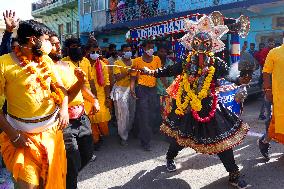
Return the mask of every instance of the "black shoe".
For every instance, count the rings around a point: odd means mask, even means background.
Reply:
[[[152,151],[152,150],[149,144],[142,144],[142,147],[144,151]]]
[[[122,140],[120,142],[121,146],[128,146],[128,144],[127,140],[120,139]]]
[[[240,177],[240,172],[238,171],[234,172],[229,173],[229,183],[233,186],[237,187],[239,189],[245,189],[250,187],[252,186],[248,184],[245,180]]]
[[[96,160],[97,156],[96,158],[96,154],[95,156],[94,153],[90,161],[92,162]]]
[[[94,151],[100,151],[101,145],[101,143],[99,142],[97,143],[96,143],[92,146],[94,147]]]
[[[266,120],[266,116],[264,115],[259,115],[259,118],[257,119],[262,120]]]
[[[176,170],[176,166],[174,160],[167,160],[166,169],[167,167],[168,172],[175,172]]]
[[[265,159],[269,160],[269,151],[268,153],[270,146],[270,144],[269,143],[265,143],[264,144],[263,139],[258,139],[258,142],[257,140],[260,152],[263,156]]]

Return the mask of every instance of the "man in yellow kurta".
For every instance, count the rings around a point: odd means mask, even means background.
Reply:
[[[263,140],[259,141],[259,145],[261,152],[264,156],[264,157],[268,158],[268,154],[269,144],[271,138],[283,144],[284,144],[284,113],[283,109],[284,103],[284,76],[283,72],[284,68],[284,45],[281,46],[273,49],[271,49],[266,59],[263,70],[263,74],[265,98],[269,101],[273,103],[273,107],[272,118],[269,128],[269,135]]]
[[[80,41],[78,38],[70,38],[65,41],[65,47],[67,51],[68,56],[62,59],[62,61],[71,61],[75,66],[79,67],[85,72],[87,80],[84,86],[88,88],[87,89],[91,90],[94,95],[97,96],[97,90],[96,85],[94,81],[93,69],[91,64],[89,60],[85,57],[83,56],[83,52]],[[92,129],[93,129],[95,124],[98,122],[94,122],[94,118],[93,114],[95,113],[93,110],[93,104],[86,100],[85,101],[84,106],[87,114],[89,117],[91,121],[92,125]],[[100,134],[95,134],[94,137],[94,141],[96,144],[99,140],[99,138]],[[106,128],[104,123],[102,128]],[[102,112],[103,108],[102,106],[100,111]],[[100,103],[101,105],[101,100]],[[108,129],[107,132],[108,134]]]
[[[56,73],[52,60],[46,56],[43,60],[43,54],[47,54],[51,49],[49,38],[41,24],[33,20],[20,22],[17,33],[19,44],[14,53],[7,54],[0,57],[0,95],[4,95],[7,100],[8,114],[5,118],[3,114],[0,114],[0,127],[4,132],[0,134],[1,151],[4,161],[8,169],[12,174],[20,189],[40,188],[55,189],[65,189],[66,165],[66,158],[62,130],[69,124],[68,107],[68,99],[66,91]],[[61,104],[60,109],[55,103]],[[51,86],[53,89],[56,93],[52,93]]]
[[[79,67],[85,72],[87,80],[86,86],[90,89],[91,89],[90,84],[92,84],[92,79],[93,81],[92,74],[92,67],[89,60],[88,59],[84,57],[83,52],[80,41],[78,38],[70,38],[65,40],[65,47],[68,52],[67,51],[68,56],[63,58],[62,61],[70,61],[77,67]]]
[[[69,189],[77,189],[77,179],[79,171],[90,161],[93,155],[93,140],[90,120],[85,113],[84,106],[84,98],[92,104],[95,105],[96,100],[93,94],[84,86],[86,79],[85,74],[82,69],[75,66],[72,62],[68,61],[61,61],[62,56],[61,51],[60,41],[55,33],[50,33],[50,41],[52,45],[52,50],[49,55],[53,60],[61,78],[64,85],[68,90],[69,104],[68,113],[69,111],[69,124],[63,131],[64,140],[65,144],[67,160],[67,170],[66,187]]]
[[[120,137],[121,141],[121,145],[126,146],[128,138],[128,134],[132,126],[134,120],[135,110],[135,100],[130,94],[130,74],[132,63],[132,50],[130,45],[125,44],[121,46],[122,58],[114,62],[115,67],[113,69],[114,77],[116,81],[112,89],[111,96],[114,102],[115,112],[116,117],[117,121],[118,133]]]
[[[94,85],[93,89],[95,89],[95,94],[98,99],[100,107],[100,109],[97,113],[88,116],[90,117],[92,124],[93,138],[95,143],[99,142],[100,136],[108,136],[109,134],[108,122],[110,121],[111,117],[109,109],[110,105],[110,84],[108,68],[104,65],[107,65],[100,59],[101,57],[101,52],[100,48],[96,45],[91,45],[86,48],[87,54],[90,60],[90,62],[92,66],[92,75],[94,79]]]

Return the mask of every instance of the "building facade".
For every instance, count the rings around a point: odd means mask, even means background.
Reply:
[[[78,0],[43,0],[32,4],[32,16],[37,19],[39,19],[58,34],[62,41],[71,36],[79,36],[80,31],[79,28],[78,4]]]
[[[94,32],[100,45],[104,47],[108,46],[111,43],[115,43],[119,46],[125,42],[125,33],[131,28],[180,17],[195,13],[201,13],[208,14],[214,11],[219,11],[227,17],[232,17],[237,18],[242,14],[250,17],[251,29],[247,38],[241,40],[241,45],[245,39],[247,42],[259,44],[261,42],[266,42],[268,38],[272,37],[275,38],[276,42],[282,44],[283,40],[284,16],[284,4],[283,0],[150,0],[127,0],[123,1],[115,0],[79,0],[80,13],[79,11],[81,36],[84,42],[87,38],[89,32]]]

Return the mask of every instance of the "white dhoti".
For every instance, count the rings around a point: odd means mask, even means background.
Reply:
[[[111,93],[111,97],[114,101],[115,113],[117,121],[118,129],[118,133],[121,138],[121,139],[126,140],[128,139],[128,134],[131,128],[134,121],[135,111],[135,100],[130,94],[130,88],[128,87],[122,87],[114,85],[114,86]]]

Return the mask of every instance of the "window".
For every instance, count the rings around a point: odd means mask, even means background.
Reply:
[[[91,0],[83,0],[83,14],[87,14],[91,13]]]
[[[94,11],[99,11],[107,9],[106,8],[106,6],[105,1],[107,0],[93,0],[93,5]]]
[[[60,37],[63,35],[64,31],[64,25],[63,24],[59,24],[58,27],[58,33]]]
[[[67,22],[69,23],[66,23],[66,30],[67,34],[73,33],[72,32],[72,27],[71,22]]]
[[[77,23],[77,34],[79,38],[80,28],[79,21],[75,22]]]

